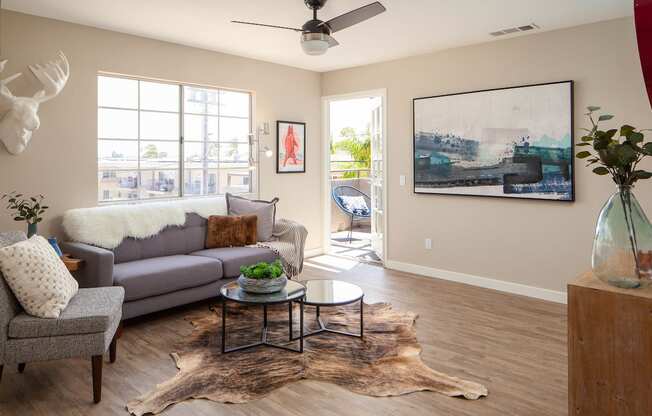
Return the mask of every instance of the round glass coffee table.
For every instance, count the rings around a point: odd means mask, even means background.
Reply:
[[[304,311],[304,299],[306,294],[306,290],[305,286],[295,281],[288,280],[286,287],[281,291],[268,294],[259,294],[249,293],[242,290],[236,281],[224,285],[220,290],[222,297],[222,353],[228,353],[256,347],[263,345],[299,353],[303,353],[303,345],[304,333],[303,329]],[[230,348],[226,348],[226,327],[227,301],[232,301],[241,304],[254,306],[259,305],[263,306],[263,319],[261,341],[251,344]],[[298,348],[294,348],[283,345],[273,344],[267,340],[268,325],[267,306],[282,303],[288,303],[289,341],[299,340],[299,344]],[[300,303],[300,332],[299,337],[293,337],[292,306],[295,301]]]
[[[356,285],[347,282],[336,280],[309,280],[301,282],[306,286],[306,294],[302,304],[315,306],[316,318],[319,328],[313,331],[303,334],[303,337],[316,335],[325,332],[355,337],[363,338],[364,332],[364,320],[363,316],[364,306],[363,300],[364,296],[363,290]],[[360,330],[358,334],[328,328],[321,318],[319,310],[323,307],[330,307],[347,305],[360,301]]]

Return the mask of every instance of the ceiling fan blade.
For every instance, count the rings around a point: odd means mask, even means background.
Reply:
[[[337,41],[333,38],[329,36],[328,38],[329,48],[334,47],[339,45],[339,42]]]
[[[336,32],[362,22],[386,11],[386,8],[379,2],[372,3],[336,17],[324,23],[326,25],[331,29],[331,32]]]
[[[258,26],[273,28],[291,30],[298,32],[302,32],[302,29],[295,28],[283,26],[265,24],[250,22],[232,20],[231,22],[233,23]]]

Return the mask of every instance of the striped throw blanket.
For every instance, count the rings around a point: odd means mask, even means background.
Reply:
[[[273,232],[274,241],[258,242],[255,246],[267,248],[275,252],[280,258],[286,274],[288,278],[293,278],[299,275],[303,270],[304,251],[306,239],[308,232],[304,226],[296,222],[285,219],[278,219],[275,224]]]

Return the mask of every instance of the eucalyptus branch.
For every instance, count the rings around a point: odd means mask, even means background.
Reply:
[[[41,195],[23,198],[24,195],[13,191],[8,194],[4,194],[0,198],[3,202],[6,198],[7,204],[5,208],[10,211],[14,221],[24,221],[30,224],[37,224],[43,220],[43,215],[49,207],[43,204],[45,197]]]
[[[635,127],[626,124],[617,129],[613,129],[605,131],[600,129],[599,122],[611,120],[614,116],[607,114],[602,114],[595,118],[595,112],[599,111],[601,107],[589,106],[586,114],[592,125],[592,129],[582,129],[588,133],[582,137],[582,142],[578,146],[591,146],[592,150],[585,150],[578,152],[576,156],[581,159],[589,158],[587,165],[599,164],[592,171],[599,175],[610,175],[615,183],[622,186],[630,186],[639,180],[652,178],[652,172],[637,169],[638,164],[646,157],[652,155],[652,142],[644,143],[644,132],[652,130],[646,129],[637,131]]]

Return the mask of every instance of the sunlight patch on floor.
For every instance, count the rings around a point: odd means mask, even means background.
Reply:
[[[304,264],[308,266],[337,273],[338,273],[352,269],[359,264],[359,262],[355,260],[347,259],[340,257],[328,255],[322,255],[314,257],[305,260]]]

